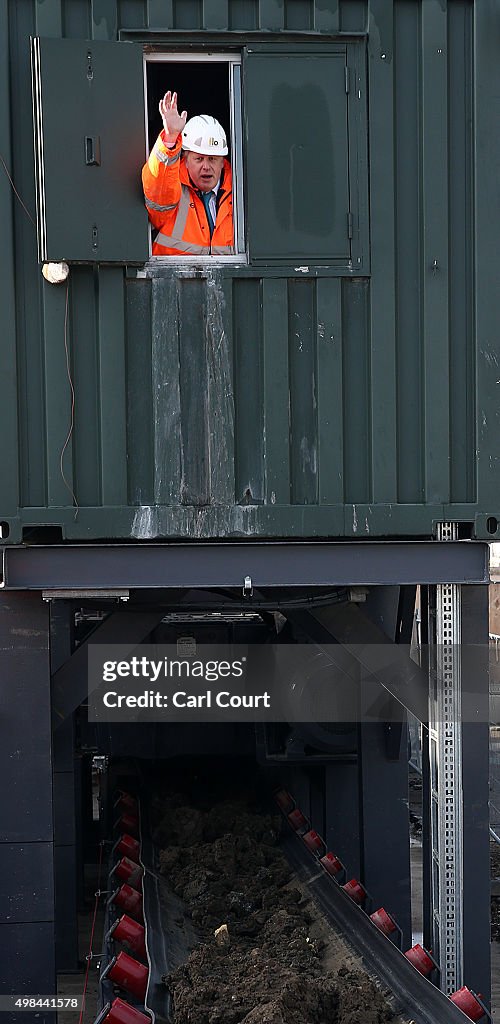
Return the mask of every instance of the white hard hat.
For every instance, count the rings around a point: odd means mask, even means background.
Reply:
[[[219,122],[212,115],[202,114],[188,120],[182,133],[182,146],[184,150],[205,155],[215,155],[224,156],[228,154],[228,147],[225,133]]]

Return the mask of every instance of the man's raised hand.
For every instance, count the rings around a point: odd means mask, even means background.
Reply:
[[[165,133],[169,141],[175,141],[184,128],[187,118],[187,111],[184,110],[180,115],[177,108],[177,92],[167,91],[159,105],[159,110],[162,120]]]

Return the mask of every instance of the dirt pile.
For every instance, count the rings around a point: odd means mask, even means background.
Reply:
[[[491,909],[491,939],[494,941],[500,941],[500,846],[496,843],[490,843],[490,875],[492,882]]]
[[[500,879],[500,846],[496,843],[490,843],[490,873],[492,879]]]
[[[155,840],[161,848],[160,868],[173,890],[187,906],[200,937],[200,945],[193,950],[185,963],[163,979],[172,994],[173,1024],[387,1024],[395,1019],[390,1007],[374,983],[354,966],[354,959],[343,944],[319,918],[316,910],[293,876],[278,848],[282,817],[256,813],[237,801],[224,801],[207,810],[191,807],[179,795],[171,797],[165,814],[165,800],[156,807],[159,814]],[[213,934],[222,924],[228,926],[217,937]]]
[[[492,941],[500,941],[500,897],[493,896],[491,899],[491,937]]]

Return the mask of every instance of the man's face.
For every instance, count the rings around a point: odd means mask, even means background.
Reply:
[[[194,186],[203,192],[207,192],[213,190],[220,178],[224,161],[223,157],[211,155],[203,155],[192,152],[186,152],[186,165],[189,174]]]

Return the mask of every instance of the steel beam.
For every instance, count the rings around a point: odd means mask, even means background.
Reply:
[[[488,545],[479,542],[461,541],[444,544],[436,542],[262,542],[254,541],[245,543],[216,543],[165,544],[24,546],[3,548],[0,585],[7,589],[109,590],[119,588],[236,588],[241,591],[248,576],[254,589],[310,586],[407,585],[430,583],[488,583]]]

